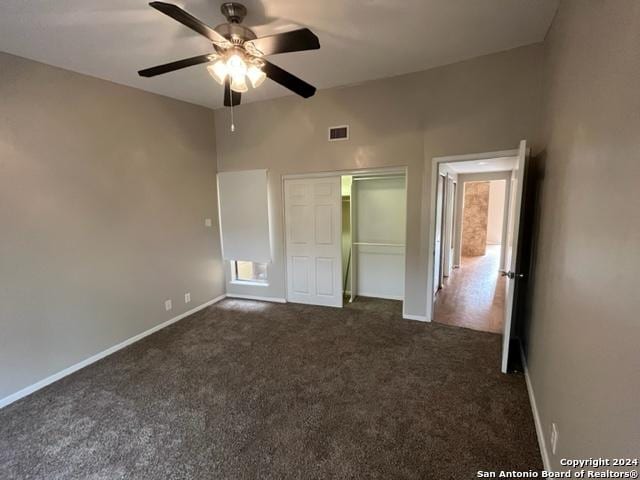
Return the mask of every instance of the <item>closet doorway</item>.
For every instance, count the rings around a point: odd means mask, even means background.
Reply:
[[[351,303],[359,297],[367,297],[404,301],[406,229],[406,168],[389,170],[340,172],[310,175],[288,175],[283,178],[283,189],[285,208],[287,298],[289,302],[342,307],[344,302]]]
[[[398,300],[404,300],[405,257],[406,237],[406,193],[405,174],[366,174],[343,176],[343,266],[343,287],[346,299],[352,303],[358,296]],[[344,218],[348,215],[348,221]]]

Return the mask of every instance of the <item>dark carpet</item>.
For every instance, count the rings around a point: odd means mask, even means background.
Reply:
[[[478,470],[525,470],[542,468],[524,377],[499,373],[500,336],[442,325],[402,320],[400,302],[363,299],[343,309],[265,303],[228,299],[189,317],[0,411],[0,479],[210,479],[297,478],[472,479]]]

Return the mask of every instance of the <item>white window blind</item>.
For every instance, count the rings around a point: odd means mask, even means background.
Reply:
[[[219,214],[223,256],[225,260],[235,260],[267,263],[271,261],[270,235],[269,228],[267,186],[267,170],[250,170],[248,171],[224,172],[218,174],[218,192]]]

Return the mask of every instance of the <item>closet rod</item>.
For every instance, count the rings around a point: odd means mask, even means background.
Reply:
[[[380,246],[401,247],[405,247],[405,244],[389,243],[385,243],[365,242],[353,242],[353,245],[360,246]]]
[[[375,176],[358,177],[354,176],[352,177],[352,181],[372,180],[389,179],[402,178],[403,180],[406,176],[403,174],[390,174],[386,175],[383,174]]]

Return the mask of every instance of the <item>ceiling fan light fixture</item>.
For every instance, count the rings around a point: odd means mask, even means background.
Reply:
[[[231,89],[232,90],[239,93],[243,93],[248,91],[248,87],[244,76],[240,77],[242,78],[237,79],[233,77],[231,77],[232,79],[230,87]]]
[[[223,85],[226,78],[229,73],[226,63],[222,60],[218,60],[212,65],[208,65],[207,69],[212,77],[221,85]]]
[[[258,37],[252,29],[244,26],[242,22],[247,13],[246,7],[236,2],[225,2],[220,9],[227,19],[227,23],[221,24],[213,29],[177,5],[163,1],[153,1],[148,5],[206,38],[213,45],[213,52],[179,60],[138,71],[139,75],[146,78],[153,77],[197,65],[206,64],[209,73],[217,83],[225,86],[224,106],[232,107],[241,104],[241,93],[248,91],[248,82],[256,89],[268,78],[300,96],[307,99],[316,93],[316,88],[262,57],[283,53],[320,49],[319,39],[310,29],[304,28]]]
[[[244,78],[246,74],[247,70],[247,66],[245,61],[239,54],[235,53],[227,58],[226,65],[227,71],[233,82],[237,83],[244,82]]]
[[[253,88],[257,88],[263,83],[266,78],[266,74],[262,70],[262,69],[255,65],[250,65],[247,71],[247,76],[249,79]]]

